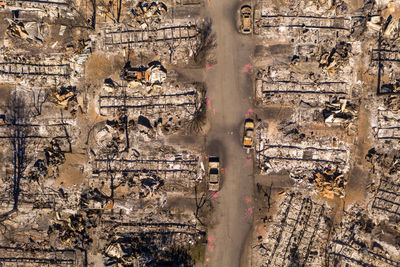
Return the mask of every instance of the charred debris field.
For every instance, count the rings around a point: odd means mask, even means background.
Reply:
[[[393,0],[295,0],[237,1],[224,10],[212,0],[51,0],[0,0],[0,190],[0,266],[225,266],[225,259],[238,257],[223,252],[239,248],[242,254],[234,266],[400,266],[400,2]],[[229,219],[238,223],[249,222],[249,233],[238,245],[228,233],[236,226]],[[249,111],[238,119],[233,130],[230,121],[234,116],[233,98],[243,98],[243,106],[250,105]],[[250,90],[232,91],[225,73],[237,73],[228,79]],[[225,45],[232,43],[233,64],[217,53],[227,53]],[[244,181],[252,193],[245,197],[231,193],[240,191]],[[251,175],[239,178],[245,168],[250,168]],[[246,201],[246,209],[239,205],[235,201]],[[214,146],[214,139],[223,141]]]

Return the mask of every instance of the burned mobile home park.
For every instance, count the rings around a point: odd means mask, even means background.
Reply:
[[[400,2],[395,0],[164,0],[160,1],[138,0],[0,0],[0,160],[0,266],[330,266],[400,266],[400,175]]]

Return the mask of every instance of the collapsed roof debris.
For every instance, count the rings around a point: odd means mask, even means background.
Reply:
[[[192,248],[197,245],[204,247],[206,227],[199,224],[199,220],[208,215],[196,206],[197,194],[207,194],[202,166],[204,151],[200,148],[181,148],[175,145],[168,145],[165,136],[184,130],[195,121],[204,120],[205,85],[187,79],[180,81],[176,69],[187,65],[198,68],[214,42],[210,29],[210,22],[201,17],[199,4],[192,4],[190,11],[170,1],[79,1],[75,0],[33,1],[0,1],[0,13],[3,19],[0,25],[0,89],[2,96],[0,103],[0,142],[7,153],[0,153],[3,163],[0,187],[0,265],[96,266],[100,264],[126,266],[193,264]]]
[[[333,166],[339,166],[344,173],[348,171],[350,166],[349,149],[349,145],[343,142],[339,142],[335,139],[331,139],[314,136],[309,136],[308,134],[300,133],[298,129],[294,128],[290,130],[286,127],[282,127],[280,132],[274,134],[266,127],[260,126],[256,128],[256,142],[255,147],[256,151],[257,163],[262,173],[279,172],[284,169],[286,169],[295,176],[299,176],[300,173],[304,173],[305,176],[312,177],[312,173],[315,169]],[[294,125],[292,122],[288,125]]]
[[[132,11],[133,16],[136,21],[140,26],[143,29],[149,27],[149,24],[160,24],[160,23],[167,12],[167,6],[162,2],[140,1]]]
[[[167,73],[166,69],[162,66],[160,62],[150,62],[147,68],[143,66],[132,68],[129,61],[125,65],[121,75],[123,79],[129,82],[128,86],[134,88],[136,83],[140,83],[144,85],[152,86],[157,85],[161,85],[167,77]]]
[[[356,106],[350,103],[345,99],[337,99],[337,98],[332,100],[332,102],[328,103],[326,103],[325,108],[322,112],[326,123],[331,124],[339,124],[344,122],[349,123],[356,120],[357,108]]]
[[[261,174],[268,174],[268,183],[259,177],[257,197],[262,199],[254,228],[253,247],[251,263],[255,266],[275,265],[334,266],[356,265],[363,266],[400,266],[399,235],[395,229],[400,217],[399,181],[400,117],[398,101],[399,85],[399,4],[395,1],[323,1],[318,2],[300,0],[287,3],[259,3],[254,9],[254,33],[260,39],[254,62],[257,67],[253,73],[255,101],[257,106],[263,109],[259,125],[256,129],[255,147],[256,159]]]
[[[316,187],[320,195],[329,198],[333,199],[334,195],[335,195],[341,198],[345,197],[345,187],[347,183],[347,179],[345,178],[343,174],[338,171],[333,170],[326,168],[322,170],[316,170],[314,177],[310,180]]]

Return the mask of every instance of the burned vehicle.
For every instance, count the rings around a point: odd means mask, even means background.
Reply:
[[[247,4],[243,4],[238,11],[238,28],[240,33],[244,34],[248,34],[252,33],[253,23],[252,8],[251,6]]]
[[[243,141],[242,143],[244,148],[245,148],[249,151],[252,147],[253,143],[254,129],[254,123],[253,119],[246,119],[244,124],[244,128]]]
[[[220,189],[220,165],[219,158],[215,156],[210,156],[209,159],[208,171],[209,177],[209,190],[212,191],[219,191]]]

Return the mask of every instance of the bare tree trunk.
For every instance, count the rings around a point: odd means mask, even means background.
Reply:
[[[97,7],[96,0],[92,0],[92,9],[93,7],[91,23],[92,30],[95,30],[96,22],[96,13],[97,9],[96,11]]]

